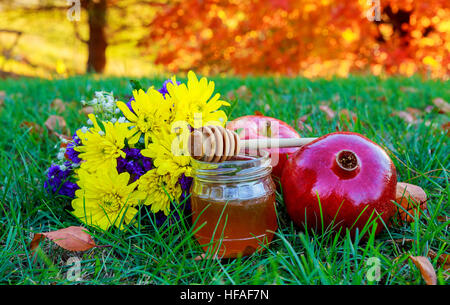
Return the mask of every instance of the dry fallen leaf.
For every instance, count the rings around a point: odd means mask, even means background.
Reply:
[[[441,222],[446,222],[450,220],[450,218],[447,216],[437,216],[437,220]]]
[[[436,285],[437,283],[437,278],[436,273],[430,261],[427,257],[421,256],[409,256],[409,257],[418,269],[420,270],[422,277],[425,281],[427,285]]]
[[[55,100],[54,99],[50,105],[51,109],[52,109],[58,112],[64,112],[66,108],[65,104],[61,99],[57,98]]]
[[[0,108],[4,105],[4,101],[6,96],[6,92],[4,91],[0,91]]]
[[[83,114],[87,116],[90,114],[94,113],[94,108],[91,106],[86,106],[82,108],[79,111],[80,114]]]
[[[401,89],[399,90],[405,93],[417,93],[418,91],[418,89],[414,87],[402,86],[398,89]]]
[[[312,128],[309,124],[305,123],[309,116],[308,114],[304,115],[297,120],[296,124],[292,124],[295,125],[300,131],[304,131],[306,129],[310,132],[312,132]]]
[[[415,123],[417,120],[415,116],[409,112],[405,111],[399,111],[391,114],[391,116],[396,116],[402,119],[408,123],[411,124]]]
[[[350,130],[350,126],[355,123],[356,123],[357,119],[357,115],[353,112],[347,109],[341,109],[338,114],[339,120],[338,124],[339,130],[343,130],[346,131]]]
[[[399,208],[398,219],[401,222],[405,221],[410,222],[414,221],[414,216],[417,214],[420,218],[421,212],[427,209],[426,201],[427,203],[427,196],[423,189],[419,186],[407,183],[398,182],[396,192],[396,202],[402,206],[408,213],[406,213],[404,210]],[[413,217],[407,214],[411,214]]]
[[[45,237],[51,240],[61,247],[67,250],[72,251],[85,251],[97,246],[90,235],[88,234],[86,229],[82,227],[72,226],[67,228],[61,229],[56,231],[40,233],[35,233],[30,245],[31,250],[34,250],[39,244],[41,240]]]
[[[442,253],[444,254],[439,255],[437,261],[437,262],[439,266],[443,266],[443,269],[446,271],[450,269],[450,254]],[[430,249],[428,253],[428,255],[431,259],[435,259],[437,257],[437,253],[434,251]]]
[[[433,100],[433,104],[439,109],[439,113],[450,113],[450,104],[445,101],[444,99],[440,98],[436,98]]]
[[[42,127],[38,124],[34,122],[23,121],[20,125],[20,129],[21,128],[29,129],[31,134],[33,134],[42,135],[44,131]]]
[[[407,106],[406,111],[416,117],[419,116],[421,116],[423,113],[423,111],[417,108],[409,107],[408,108]]]
[[[58,134],[56,131],[58,128],[64,132],[67,131],[67,125],[65,120],[63,117],[56,115],[50,115],[44,124],[47,128],[50,134]]]
[[[252,95],[251,91],[244,85],[242,85],[236,90],[229,91],[226,95],[226,97],[230,100],[232,100],[236,98],[250,98]]]
[[[357,120],[357,115],[353,112],[347,109],[343,109],[339,111],[339,116],[341,120],[349,122],[353,121],[354,124]]]
[[[328,121],[332,120],[335,116],[336,115],[335,113],[329,106],[325,105],[321,105],[320,104],[319,109],[326,114],[326,117]]]

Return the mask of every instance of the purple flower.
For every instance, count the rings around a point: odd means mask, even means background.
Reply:
[[[168,94],[167,85],[169,83],[173,84],[172,80],[170,79],[169,79],[165,81],[160,89],[158,90],[163,96],[165,99],[165,95]],[[180,85],[181,83],[177,81],[177,85]]]
[[[119,173],[127,172],[130,174],[132,182],[136,181],[138,179],[148,171],[153,168],[152,159],[147,157],[142,156],[140,149],[132,148],[126,148],[122,150],[126,153],[126,158],[119,157],[117,160],[117,169]]]
[[[72,136],[73,141],[68,143],[66,150],[66,154],[69,160],[73,162],[74,163],[80,163],[82,160],[78,157],[79,153],[80,152],[75,151],[74,147],[81,145],[81,141],[78,137],[76,133]]]
[[[71,166],[71,162],[67,161],[62,167],[56,164],[52,164],[48,171],[47,175],[47,179],[44,183],[44,187],[52,194],[58,194],[70,197],[75,199],[75,191],[80,188],[76,183],[69,181],[70,178],[73,172],[73,168]]]
[[[129,109],[133,114],[134,112],[132,108],[131,103],[131,102],[135,100],[134,97],[131,97],[127,103],[126,104]]]

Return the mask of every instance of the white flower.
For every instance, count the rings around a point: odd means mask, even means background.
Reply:
[[[63,160],[65,156],[66,155],[62,152],[59,152],[57,155],[57,159],[59,160]]]
[[[99,135],[104,136],[105,134],[105,132],[101,130],[98,132]]]
[[[88,128],[85,126],[84,125],[81,129],[82,134],[83,133],[87,133],[88,132]]]
[[[126,118],[124,117],[120,117],[118,120],[119,123],[125,123],[126,122]]]

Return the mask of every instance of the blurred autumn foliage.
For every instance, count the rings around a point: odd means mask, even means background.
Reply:
[[[0,75],[26,75],[46,77],[74,75],[92,71],[98,73],[121,75],[144,75],[186,71],[192,69],[205,75],[221,73],[242,75],[265,74],[302,75],[308,77],[346,76],[357,73],[411,75],[417,73],[430,77],[448,79],[450,67],[450,0],[213,0],[0,0]],[[78,4],[78,13],[74,14]]]
[[[147,28],[149,32],[138,44],[143,47],[159,45],[155,62],[175,72],[191,69],[207,74],[226,72],[244,75],[266,73],[292,75],[301,74],[308,77],[335,75],[345,76],[351,73],[368,72],[377,75],[382,73],[410,75],[420,73],[433,77],[447,78],[450,67],[450,0],[419,1],[415,0],[302,0],[185,0],[165,5],[156,15]]]

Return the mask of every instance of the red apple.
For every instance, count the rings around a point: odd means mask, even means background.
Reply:
[[[282,174],[281,182],[284,198],[288,213],[293,221],[300,226],[306,223],[308,228],[320,228],[322,225],[321,214],[323,219],[324,230],[331,224],[349,229],[353,236],[357,227],[360,232],[367,222],[373,220],[378,214],[376,234],[380,232],[384,226],[380,218],[387,224],[390,217],[395,214],[396,206],[391,200],[395,200],[397,179],[395,167],[386,152],[378,145],[360,134],[348,132],[336,132],[321,137],[299,149],[287,162]]]
[[[259,115],[249,115],[247,116],[240,117],[228,123],[227,128],[231,130],[235,130],[238,134],[240,138],[244,140],[251,139],[280,138],[300,138],[300,135],[290,126],[286,123],[275,118]],[[275,177],[281,178],[282,170],[289,156],[290,156],[300,148],[295,147],[291,148],[273,148],[267,149],[270,153],[272,161],[272,175]]]

